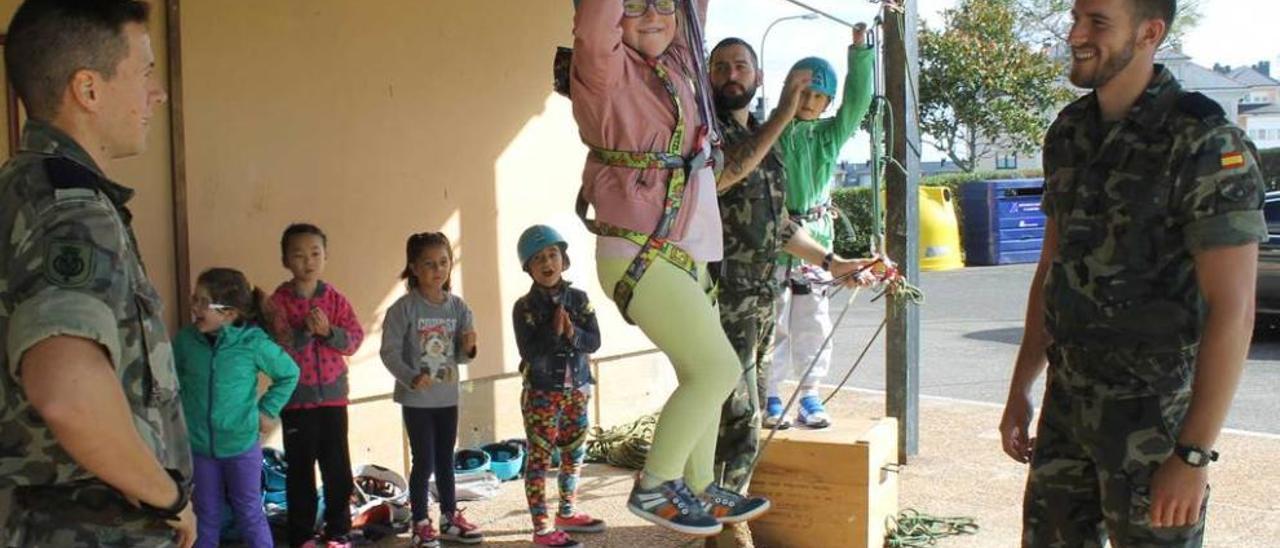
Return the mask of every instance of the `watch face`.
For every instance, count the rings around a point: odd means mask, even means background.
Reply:
[[[1194,466],[1198,466],[1204,464],[1204,454],[1201,452],[1192,450],[1187,452],[1187,459],[1188,463]]]

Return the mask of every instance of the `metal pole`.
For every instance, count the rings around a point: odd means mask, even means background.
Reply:
[[[885,87],[893,114],[893,141],[890,145],[891,157],[897,162],[887,170],[887,220],[886,245],[909,283],[919,287],[918,218],[919,199],[917,185],[920,175],[919,136],[917,101],[919,63],[917,32],[918,19],[915,2],[908,1],[902,14],[884,10]],[[899,463],[906,463],[908,457],[918,454],[919,436],[919,308],[890,297],[887,304],[888,334],[886,341],[886,413],[899,419]]]
[[[756,68],[763,73],[765,57],[764,58],[766,42],[770,32],[775,25],[784,21],[800,19],[807,20],[813,20],[818,18],[817,14],[809,13],[809,14],[786,16],[778,18],[771,22],[767,27],[763,35],[760,45],[760,66]],[[767,93],[763,78],[761,80],[761,101],[765,115],[768,116],[769,111],[766,97]]]

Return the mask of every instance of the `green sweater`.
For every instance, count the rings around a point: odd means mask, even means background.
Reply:
[[[190,325],[180,330],[173,342],[181,396],[193,452],[200,455],[221,458],[239,455],[250,449],[259,439],[259,413],[275,418],[289,400],[298,381],[299,370],[294,360],[263,331],[256,327],[239,327],[228,325],[217,332],[216,342],[212,345],[207,336]],[[272,381],[267,391],[258,398],[258,372],[263,373]]]
[[[777,144],[784,163],[786,174],[786,206],[792,215],[802,215],[817,206],[827,203],[830,196],[832,177],[836,167],[836,160],[842,147],[860,126],[872,102],[874,49],[850,46],[848,50],[848,72],[845,79],[841,104],[835,116],[811,121],[794,120],[784,130]],[[832,217],[827,214],[816,220],[811,220],[801,223],[812,237],[827,249],[831,249],[834,236]],[[799,259],[784,253],[779,256],[779,264],[790,265],[801,264]]]

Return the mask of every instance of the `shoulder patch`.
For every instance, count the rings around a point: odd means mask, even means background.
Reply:
[[[43,164],[50,183],[56,189],[96,189],[99,185],[99,176],[88,168],[68,158],[56,156],[44,159]]]
[[[1225,112],[1217,102],[1198,92],[1193,92],[1184,94],[1178,98],[1177,105],[1178,110],[1201,120],[1206,120],[1217,117],[1225,117]]]
[[[56,286],[67,288],[76,288],[85,286],[89,282],[93,269],[94,253],[90,246],[84,242],[71,240],[53,240],[45,251],[44,274],[47,280]]]

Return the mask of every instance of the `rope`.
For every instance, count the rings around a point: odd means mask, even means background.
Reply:
[[[603,463],[618,467],[636,470],[643,469],[652,441],[657,421],[658,414],[644,415],[632,423],[619,425],[606,430],[599,427],[593,427],[586,445],[586,459],[593,463]]]
[[[837,386],[828,395],[822,402],[824,407],[841,391],[862,362],[867,353],[872,345],[883,331],[887,323],[887,319],[881,321],[876,331],[864,346],[858,357]]]
[[[936,546],[939,540],[947,537],[976,534],[980,528],[973,517],[937,517],[922,513],[910,508],[902,510],[896,517],[886,517],[886,530],[885,547],[890,548],[920,548]]]

